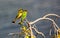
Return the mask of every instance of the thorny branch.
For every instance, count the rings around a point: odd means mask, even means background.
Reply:
[[[30,24],[32,25],[33,24],[41,20],[48,20],[52,21],[54,25],[53,25],[55,29],[56,32],[57,29],[56,28],[60,29],[59,28],[53,19],[49,18],[46,17],[51,16],[56,16],[60,18],[60,16],[56,14],[48,14],[42,17],[43,18],[38,18],[38,19],[34,21],[29,23]],[[37,32],[36,28],[35,31]],[[51,31],[51,30],[50,29],[50,31]]]
[[[32,36],[34,36],[32,29],[31,23],[30,25],[29,22],[26,18],[26,21],[28,25],[31,32],[31,37],[32,38]]]
[[[36,32],[36,33],[40,34],[45,38],[45,35],[41,32],[39,32],[36,28],[32,27]]]
[[[60,16],[56,14],[48,14],[44,16],[43,17],[43,18],[47,18],[49,16],[55,16],[59,18],[60,18]],[[51,35],[51,31],[52,31],[50,28],[50,34],[48,35]],[[55,33],[57,30],[55,27]],[[55,26],[57,27],[59,26]]]
[[[60,16],[56,14],[48,14],[44,16],[43,17],[43,18],[47,18],[49,16],[55,16],[59,18],[60,18]],[[56,27],[59,29],[57,25]]]
[[[49,18],[39,18],[34,21],[29,23],[30,25],[31,23],[31,25],[36,23],[37,22],[41,20],[48,20],[52,21],[55,26],[59,29],[59,28],[55,22],[55,21]]]

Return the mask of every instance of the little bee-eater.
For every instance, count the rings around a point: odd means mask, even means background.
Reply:
[[[18,11],[17,16],[15,18],[12,22],[12,23],[16,23],[14,22],[19,19],[19,17],[20,19],[23,13],[23,9],[21,7]]]
[[[17,24],[23,24],[23,23],[27,16],[27,10],[23,10],[23,13],[21,17],[21,21]]]

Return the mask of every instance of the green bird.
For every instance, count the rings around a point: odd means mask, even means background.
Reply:
[[[19,9],[17,15],[13,21],[11,22],[14,23],[15,23],[16,20],[21,19],[19,23],[18,24],[22,25],[27,16],[27,10]]]
[[[23,23],[27,16],[27,10],[23,10],[22,16],[21,17],[21,21],[17,24],[23,24]]]
[[[12,22],[12,23],[16,23],[14,22],[19,19],[19,17],[20,19],[23,13],[23,9],[21,7],[18,11],[18,12],[15,18]]]

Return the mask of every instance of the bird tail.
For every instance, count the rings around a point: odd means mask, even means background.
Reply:
[[[16,17],[12,22],[13,23],[15,23],[17,19]]]
[[[23,22],[19,22],[18,24],[23,25]]]

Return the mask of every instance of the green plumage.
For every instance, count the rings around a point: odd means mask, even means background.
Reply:
[[[23,24],[23,23],[27,16],[27,12],[28,11],[24,10],[21,17],[21,22],[20,20],[19,24]]]
[[[21,17],[21,21],[24,21],[25,20],[27,15],[27,11],[23,11],[23,13]]]

